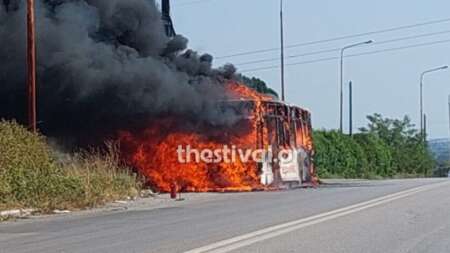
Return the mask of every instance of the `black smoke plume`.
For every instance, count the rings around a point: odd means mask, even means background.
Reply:
[[[163,116],[181,117],[188,120],[215,125],[228,124],[233,117],[217,110],[215,104],[224,99],[224,80],[235,77],[235,70],[233,66],[225,66],[219,69],[212,69],[213,56],[207,54],[201,55],[187,48],[188,40],[180,35],[169,39],[165,34],[160,12],[154,0],[36,0],[38,75],[38,126],[44,133],[61,138],[88,139],[103,138],[120,129],[142,125],[147,121],[156,120]],[[27,103],[26,88],[26,0],[0,0],[0,118],[15,119],[25,123]]]

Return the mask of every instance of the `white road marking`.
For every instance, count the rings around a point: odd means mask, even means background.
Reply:
[[[446,182],[422,186],[377,198],[372,200],[353,205],[317,215],[273,226],[246,234],[221,241],[195,249],[184,252],[187,253],[203,253],[207,252],[214,253],[225,253],[262,241],[276,237],[297,230],[310,226],[334,219],[354,213],[381,205],[419,193],[440,187],[449,183],[447,180]]]

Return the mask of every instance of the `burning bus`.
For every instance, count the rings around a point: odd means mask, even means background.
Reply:
[[[314,170],[312,159],[314,152],[311,134],[311,115],[308,111],[301,108],[278,101],[262,101],[247,99],[239,99],[241,100],[226,101],[224,106],[231,106],[242,116],[242,120],[254,121],[255,133],[255,140],[253,144],[257,150],[265,150],[266,157],[259,161],[258,168],[261,185],[278,187],[287,184],[291,186],[295,185],[300,186],[312,185],[315,183]],[[286,157],[283,160],[283,153]]]
[[[39,19],[46,35],[40,39],[50,38],[51,43],[42,40],[39,56],[43,68],[38,68],[39,84],[39,129],[45,134],[56,140],[69,150],[82,147],[101,146],[105,140],[118,139],[121,145],[121,159],[145,177],[151,187],[160,191],[170,191],[174,184],[184,191],[245,191],[280,187],[284,185],[304,185],[314,182],[314,172],[312,160],[313,151],[309,113],[297,107],[285,104],[270,96],[262,94],[239,82],[243,79],[232,64],[213,69],[213,57],[208,54],[200,54],[188,48],[186,38],[176,34],[170,14],[170,0],[163,0],[159,11],[154,1],[82,1],[74,14],[76,18],[65,19],[63,13],[72,11],[73,3],[62,1],[41,1]],[[26,92],[22,73],[10,71],[23,69],[23,54],[4,48],[8,61],[4,61],[4,75],[0,75],[2,99],[0,105],[0,117],[9,119],[14,118],[24,122],[26,113],[20,102]],[[246,150],[266,150],[271,152],[258,160],[246,161],[239,159],[232,162],[183,162],[178,159],[177,152],[179,146],[205,150],[216,150],[228,146]],[[23,36],[15,32],[21,23],[19,16],[24,10],[24,6],[13,1],[5,1],[0,6],[4,11],[5,31],[1,34],[9,34],[7,45],[22,45]],[[286,150],[295,151],[295,156],[289,162],[276,160]],[[69,30],[74,30],[72,39],[60,40]],[[97,25],[83,18],[93,15]]]
[[[223,115],[234,114],[236,119],[231,124],[219,127],[214,125],[194,122],[178,117],[164,117],[160,120],[151,122],[146,129],[136,132],[122,132],[120,136],[125,160],[147,178],[150,186],[161,191],[171,191],[175,184],[181,191],[244,191],[277,188],[287,186],[307,186],[314,185],[316,181],[313,162],[314,150],[312,139],[311,122],[311,114],[307,111],[298,107],[281,102],[270,96],[262,94],[246,86],[235,81],[222,81],[218,83],[225,83],[225,91],[227,99],[216,104]],[[243,159],[231,159],[231,162],[220,159],[215,162],[195,161],[180,161],[177,152],[182,146],[204,151],[216,151],[226,147],[243,149],[265,151],[258,161],[243,161]],[[171,38],[176,35],[170,15],[170,0],[163,0],[162,5],[162,15],[165,26],[166,35]],[[287,155],[286,159],[281,159],[283,154]],[[200,156],[197,152],[194,156]],[[191,154],[187,154],[189,160]]]
[[[306,110],[279,101],[269,96],[261,94],[246,86],[235,82],[228,82],[227,91],[232,98],[221,102],[217,105],[224,114],[232,114],[238,116],[232,125],[217,127],[201,124],[189,124],[179,119],[167,118],[152,123],[144,130],[138,132],[122,132],[120,138],[125,159],[145,177],[151,187],[159,191],[169,192],[175,184],[180,191],[200,192],[211,191],[245,191],[283,188],[287,186],[313,186],[316,181],[313,161],[314,151],[311,127],[311,114]],[[240,159],[220,160],[212,162],[199,161],[191,151],[187,151],[187,160],[180,161],[177,151],[182,147],[198,150],[207,150],[211,153],[229,146],[233,150],[263,150],[263,156],[256,160],[249,161]]]

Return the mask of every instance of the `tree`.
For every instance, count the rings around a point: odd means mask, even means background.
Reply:
[[[262,80],[258,78],[254,77],[250,78],[244,75],[241,75],[242,82],[251,88],[252,88],[261,93],[266,94],[273,96],[277,98],[279,97],[277,93],[272,89],[268,87],[266,83]]]
[[[404,174],[415,175],[420,174],[426,176],[430,174],[434,166],[434,160],[431,154],[428,150],[423,140],[423,137],[411,122],[410,118],[406,115],[402,120],[394,119],[384,118],[379,114],[375,114],[367,117],[369,121],[368,127],[360,129],[362,133],[371,134],[378,137],[389,147],[392,157],[392,170],[398,174]]]

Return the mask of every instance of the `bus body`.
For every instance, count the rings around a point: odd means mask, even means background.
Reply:
[[[286,186],[292,187],[301,186],[314,186],[317,182],[313,160],[314,152],[312,133],[311,115],[309,111],[296,106],[277,101],[260,101],[242,99],[240,100],[226,101],[227,106],[231,106],[235,111],[244,118],[248,119],[255,123],[256,143],[253,143],[258,150],[268,150],[267,155],[262,163],[258,164],[262,185],[279,187]]]

